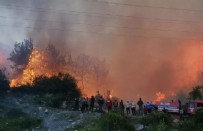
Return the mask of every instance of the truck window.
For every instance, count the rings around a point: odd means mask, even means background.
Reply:
[[[203,103],[197,103],[197,107],[203,107]]]

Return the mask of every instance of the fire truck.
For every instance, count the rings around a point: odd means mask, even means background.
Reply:
[[[164,110],[169,113],[179,113],[179,103],[177,102],[154,102],[153,105],[157,106],[157,110],[160,111],[164,111]]]
[[[156,105],[159,112],[160,111],[166,110],[166,112],[171,113],[179,114],[180,113],[179,108],[179,103],[177,102],[156,102],[152,104],[155,105]],[[203,100],[190,100],[192,101],[188,101],[187,104],[182,107],[182,108],[186,114],[192,115],[196,113],[195,112],[199,110],[203,110]]]
[[[195,114],[195,112],[199,110],[203,110],[203,100],[191,100],[193,101],[189,101],[187,104],[187,113],[191,115]]]

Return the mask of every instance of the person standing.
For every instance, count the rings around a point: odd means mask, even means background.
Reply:
[[[151,113],[152,108],[150,103],[148,101],[146,105],[147,111],[149,113]]]
[[[130,114],[130,104],[128,100],[126,103],[126,111],[127,115]]]
[[[118,106],[118,101],[115,99],[113,103],[114,110],[117,110]]]
[[[86,106],[86,99],[84,97],[81,102],[81,112],[84,113]]]
[[[145,116],[146,114],[147,116],[147,109],[145,105],[144,106],[143,111]]]
[[[98,101],[99,107],[99,111],[102,112],[103,111],[102,107],[103,109],[104,100],[102,96],[101,96]]]
[[[74,110],[77,111],[78,111],[79,107],[79,99],[77,98],[75,98],[74,103]]]
[[[109,98],[106,102],[106,107],[107,105],[108,112],[111,111],[112,107],[112,102]]]
[[[142,109],[143,111],[142,106],[143,108],[143,102],[141,98],[139,98],[139,102],[138,100],[137,104],[139,108],[139,114],[142,114]]]
[[[119,108],[124,115],[124,104],[122,99],[119,104]]]
[[[90,100],[90,110],[93,111],[94,109],[94,107],[95,99],[93,95]]]
[[[132,101],[131,111],[133,116],[137,115],[136,114],[136,105],[134,101]]]

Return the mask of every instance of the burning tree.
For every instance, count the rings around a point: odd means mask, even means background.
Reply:
[[[35,78],[42,75],[49,77],[50,77],[58,73],[58,72],[62,72],[64,68],[66,62],[65,61],[65,56],[61,56],[59,52],[53,45],[48,45],[47,49],[45,51],[41,50],[33,49],[29,57],[28,62],[28,63],[24,68],[21,74],[19,74],[16,78],[11,81],[11,87],[25,85],[32,85]]]
[[[105,60],[102,60],[94,58],[92,64],[92,73],[94,78],[95,78],[97,85],[98,86],[102,86],[102,85],[106,79],[108,75],[109,72],[106,66]]]
[[[59,51],[58,51],[54,45],[50,44],[49,44],[46,49],[45,52],[47,56],[46,58],[47,58],[45,62],[49,65],[46,66],[49,68],[51,68],[52,71],[56,70],[54,71],[59,72],[61,70],[62,72],[66,64],[65,56],[61,55]]]
[[[33,50],[33,43],[31,39],[30,40],[26,39],[25,38],[24,42],[19,43],[17,42],[15,43],[14,48],[10,54],[10,58],[9,56],[8,60],[12,61],[14,65],[11,67],[14,68],[17,74],[22,72],[25,67],[26,67],[29,62],[29,58]]]
[[[18,75],[15,75],[11,82],[10,86],[13,87],[19,87],[23,85],[28,85],[32,86],[35,79],[36,78],[42,75],[50,78],[51,77],[55,75],[59,72],[68,73],[72,75],[76,78],[78,86],[82,90],[84,94],[90,94],[88,93],[92,88],[93,86],[97,87],[101,87],[101,86],[104,82],[108,74],[108,71],[105,64],[105,60],[102,60],[88,56],[89,55],[81,54],[74,59],[73,60],[70,52],[66,53],[67,57],[65,55],[61,55],[59,50],[53,45],[49,44],[46,49],[39,49],[33,48],[32,41],[30,40],[25,40],[25,42],[15,44],[15,47],[11,54],[9,59],[13,62],[16,67],[18,71]],[[85,87],[87,90],[88,92],[85,92]],[[21,58],[22,56],[22,60],[18,60]],[[90,88],[86,88],[87,87],[91,87]]]
[[[79,78],[82,84],[82,88],[84,91],[85,87],[84,82],[86,77],[91,71],[91,63],[92,65],[91,59],[90,57],[84,54],[80,54],[82,55],[79,55],[76,59],[74,63],[74,70],[76,74]]]

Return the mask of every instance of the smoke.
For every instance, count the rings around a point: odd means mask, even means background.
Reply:
[[[105,58],[109,68],[109,73],[108,82],[104,88],[112,90],[113,94],[125,99],[138,99],[140,96],[147,100],[154,100],[157,92],[165,93],[167,97],[172,97],[172,94],[182,91],[186,91],[190,90],[192,86],[201,82],[199,76],[202,70],[202,40],[201,32],[203,31],[202,24],[202,12],[197,11],[202,9],[201,5],[203,4],[202,0],[196,0],[192,2],[183,0],[176,1],[158,0],[149,1],[145,0],[120,0],[118,1],[112,0],[38,0],[2,0],[0,7],[0,15],[5,17],[0,17],[0,24],[8,26],[0,26],[2,30],[0,33],[0,48],[6,48],[7,55],[12,48],[15,41],[21,41],[25,38],[32,38],[36,48],[44,48],[49,44],[53,44],[64,54],[70,51],[75,57],[81,54],[97,57],[101,59]]]

